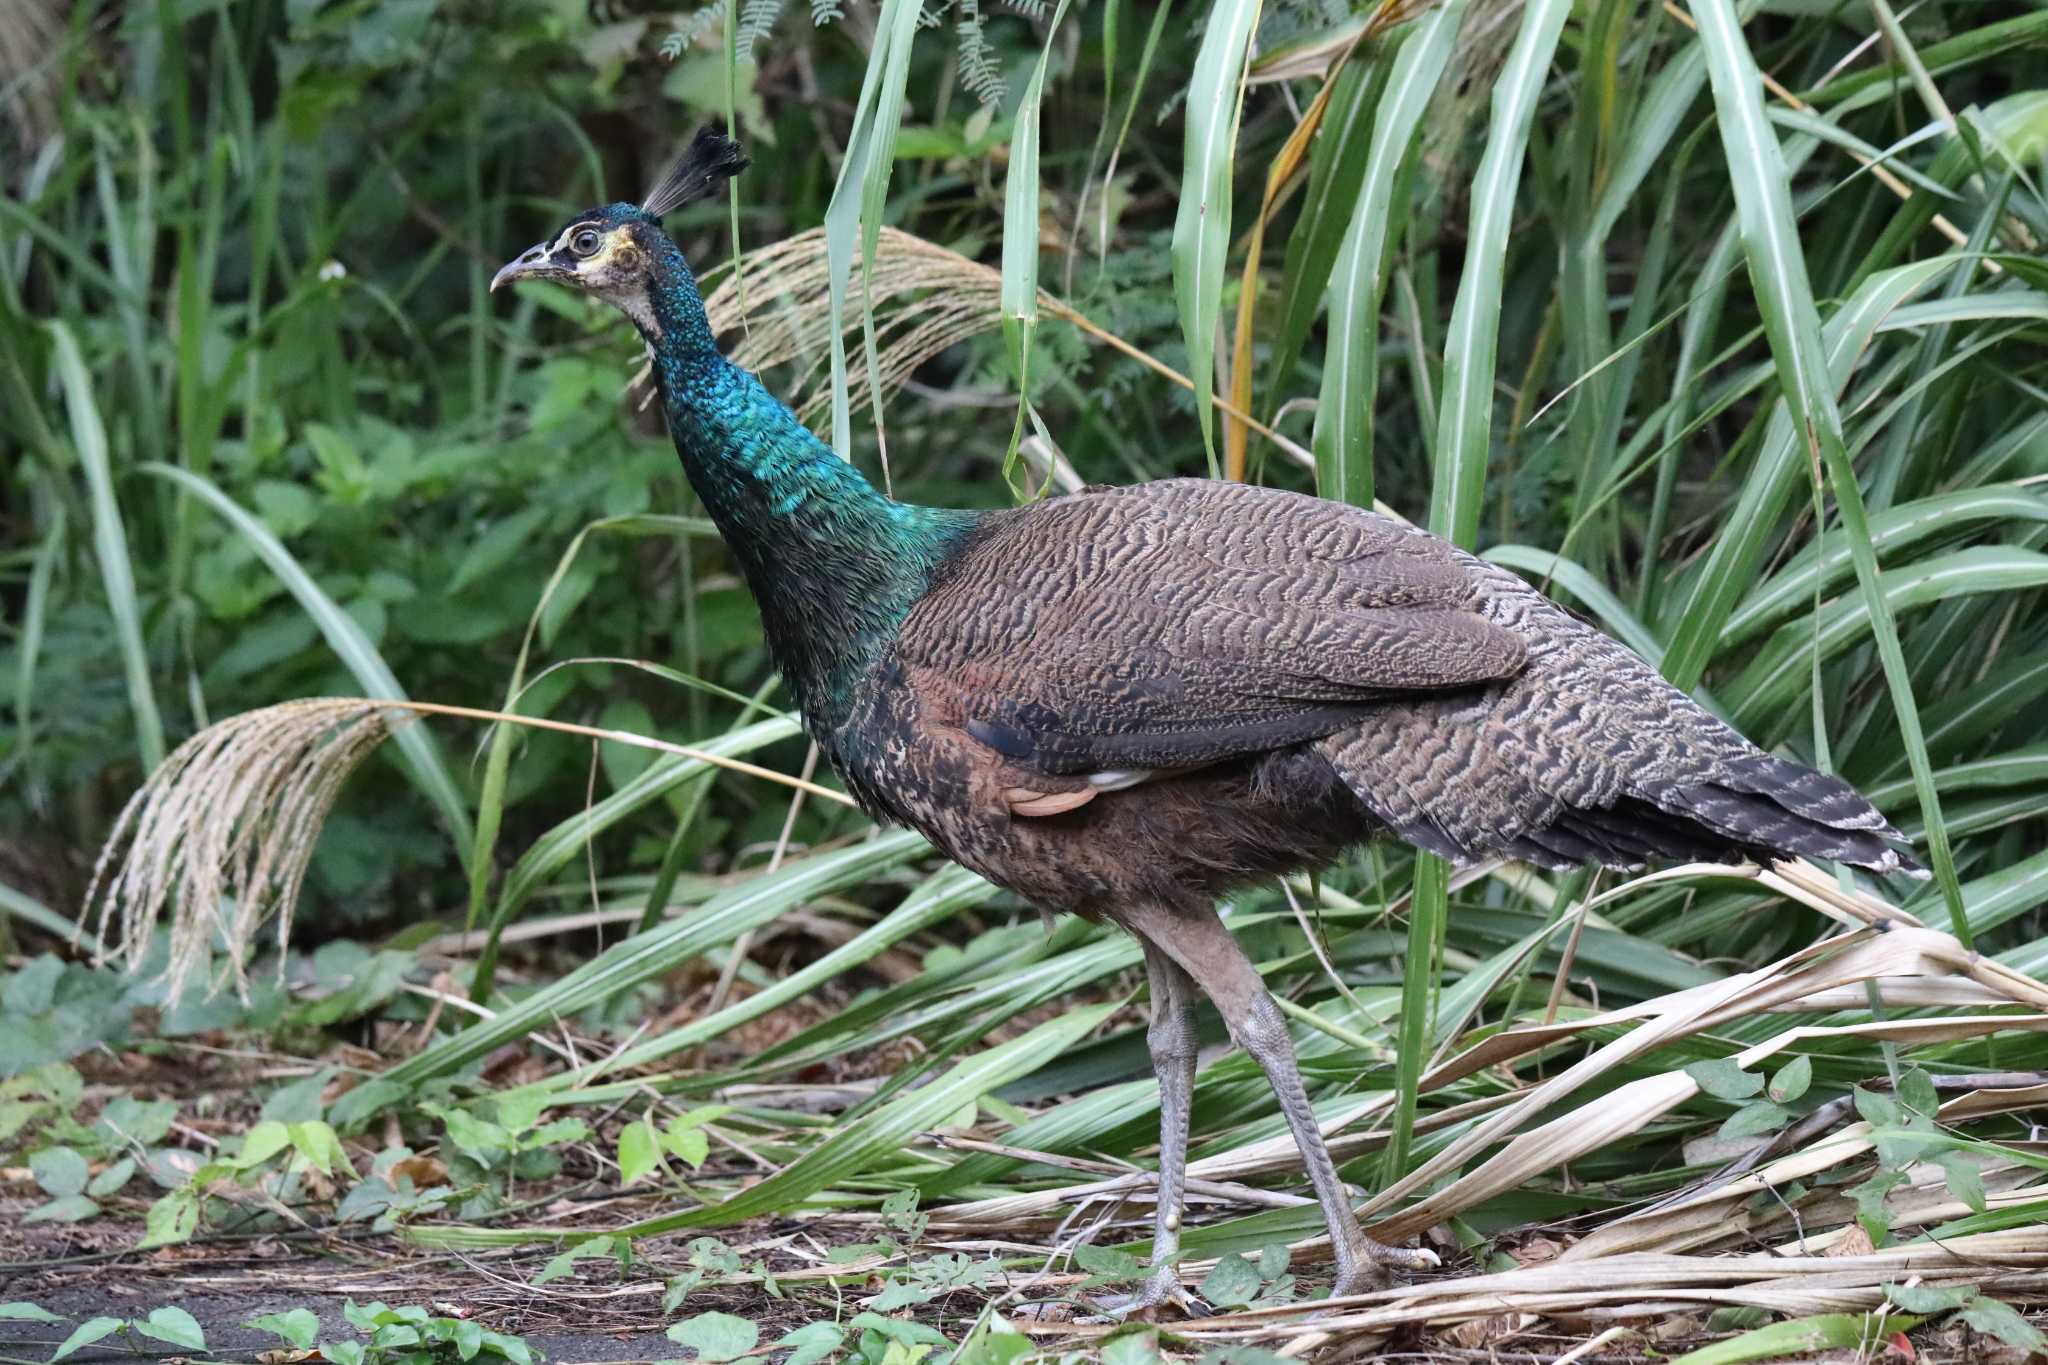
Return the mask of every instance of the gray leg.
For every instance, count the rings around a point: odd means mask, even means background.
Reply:
[[[1154,1308],[1169,1302],[1187,1303],[1173,1260],[1178,1255],[1192,1089],[1197,1059],[1197,1038],[1193,1014],[1195,984],[1169,954],[1149,940],[1142,939],[1151,993],[1151,1019],[1147,1037],[1160,1092],[1160,1142],[1153,1252],[1154,1272],[1138,1295],[1136,1307]]]
[[[1354,1293],[1386,1283],[1388,1267],[1418,1268],[1437,1264],[1433,1253],[1390,1248],[1368,1238],[1361,1228],[1324,1143],[1298,1071],[1284,1016],[1271,998],[1253,966],[1215,912],[1147,908],[1130,912],[1131,926],[1170,955],[1217,1005],[1233,1037],[1263,1068],[1295,1140],[1328,1225],[1336,1261],[1335,1294]]]

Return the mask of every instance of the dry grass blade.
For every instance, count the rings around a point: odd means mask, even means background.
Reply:
[[[173,1004],[206,966],[217,935],[229,947],[230,977],[245,1000],[248,986],[241,959],[268,917],[276,914],[279,951],[288,944],[291,912],[322,828],[341,787],[364,757],[411,715],[434,714],[548,729],[670,754],[775,782],[842,805],[854,804],[845,793],[735,758],[626,732],[476,708],[390,699],[328,698],[288,702],[232,716],[196,734],[177,748],[130,800],[101,852],[85,902],[85,918],[99,907],[98,957],[139,969],[158,920],[170,919],[170,954],[164,972]]]

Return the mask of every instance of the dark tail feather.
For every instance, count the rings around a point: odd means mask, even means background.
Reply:
[[[1683,817],[1761,862],[1801,856],[1842,862],[1883,874],[1902,873],[1924,877],[1927,871],[1908,854],[1893,846],[1904,838],[1845,783],[1821,773],[1760,754],[1744,771],[1719,782],[1668,786],[1644,794],[1663,810]]]

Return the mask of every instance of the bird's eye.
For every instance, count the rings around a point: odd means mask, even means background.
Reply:
[[[596,252],[600,243],[600,235],[595,229],[586,227],[575,233],[570,243],[572,251],[579,256],[590,256]]]

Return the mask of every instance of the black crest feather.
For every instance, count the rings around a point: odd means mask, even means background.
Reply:
[[[641,205],[644,212],[658,218],[715,193],[730,179],[746,168],[750,162],[740,145],[714,126],[707,124],[699,130],[691,144],[654,186]]]

